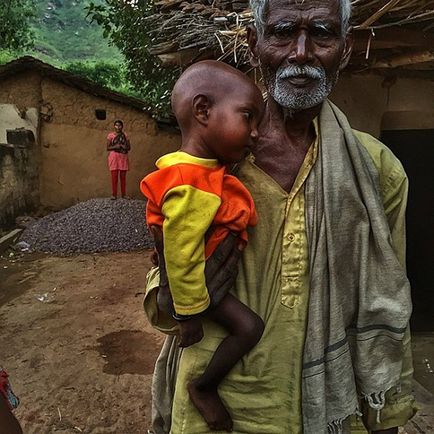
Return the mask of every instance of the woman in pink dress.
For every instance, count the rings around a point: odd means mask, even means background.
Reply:
[[[121,197],[127,199],[126,192],[126,173],[129,169],[128,153],[130,149],[130,143],[127,135],[123,131],[123,122],[117,119],[114,123],[114,127],[115,131],[108,134],[107,139],[108,162],[109,170],[111,171],[112,187],[112,195],[111,200],[116,200],[117,196],[118,177],[120,178],[121,186]]]

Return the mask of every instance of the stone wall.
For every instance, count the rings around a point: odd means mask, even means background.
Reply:
[[[0,109],[0,227],[6,227],[12,225],[16,216],[37,207],[39,203],[39,155],[38,148],[35,138],[37,131],[37,110],[31,108],[21,114],[15,105],[1,104]]]

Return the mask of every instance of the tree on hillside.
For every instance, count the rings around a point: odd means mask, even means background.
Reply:
[[[117,64],[104,61],[90,62],[75,61],[69,63],[64,66],[64,69],[72,73],[89,79],[104,86],[117,90],[126,82],[124,69]]]
[[[175,69],[162,68],[157,58],[148,52],[151,45],[151,37],[148,24],[145,19],[151,15],[153,6],[152,1],[146,0],[131,0],[127,1],[111,0],[105,0],[104,4],[97,4],[91,1],[87,9],[89,18],[103,27],[104,31],[104,36],[110,38],[112,44],[118,47],[125,57],[127,65],[127,76],[134,87],[153,107],[160,116],[167,116],[170,111],[168,103],[170,94],[170,90],[178,73]]]
[[[29,23],[35,12],[34,0],[3,0],[0,10],[0,50],[19,50],[31,47],[32,45],[33,37]]]

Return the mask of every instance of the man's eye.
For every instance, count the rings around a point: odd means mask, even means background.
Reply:
[[[283,39],[284,38],[290,38],[293,34],[294,33],[292,28],[283,28],[281,29],[275,29],[274,31],[274,35],[275,37]]]
[[[329,38],[333,36],[331,31],[329,29],[322,27],[316,27],[312,29],[311,29],[310,33],[312,37],[317,38]]]
[[[247,120],[251,120],[252,116],[252,113],[248,111],[246,111],[244,112],[244,116],[245,116]]]

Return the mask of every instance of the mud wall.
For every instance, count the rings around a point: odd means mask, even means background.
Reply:
[[[40,153],[39,188],[41,205],[48,208],[59,209],[69,206],[79,201],[91,198],[111,195],[110,176],[107,165],[106,136],[112,129],[114,119],[122,119],[132,144],[130,155],[130,171],[127,176],[127,192],[130,196],[141,198],[138,185],[143,176],[153,170],[155,160],[163,154],[178,149],[180,142],[179,135],[157,127],[156,122],[145,112],[117,102],[89,94],[34,72],[28,71],[0,81],[0,103],[11,103],[16,106],[16,117],[26,117],[29,107],[34,109],[33,122],[38,120],[38,110],[41,114],[39,126],[34,130],[37,141],[37,149]],[[6,125],[5,118],[0,116],[0,144],[5,135]],[[106,120],[98,120],[95,113],[96,109],[105,111]],[[11,127],[9,120],[7,127]]]
[[[89,94],[44,77],[41,83],[42,106],[45,111],[45,120],[41,120],[40,128],[42,163],[40,180],[41,202],[44,206],[56,208],[67,207],[74,203],[96,197],[111,196],[110,174],[107,164],[106,137],[113,127],[114,120],[121,119],[124,123],[124,130],[129,136],[132,148],[129,154],[130,170],[127,176],[127,194],[132,197],[142,198],[138,185],[143,176],[153,170],[155,160],[163,154],[177,149],[180,143],[178,134],[166,132],[158,128],[156,123],[146,112]],[[105,110],[106,120],[97,120],[95,110]]]
[[[30,72],[20,73],[11,77],[5,78],[0,81],[0,103],[11,104],[16,105],[19,111],[32,107],[34,108],[38,108],[41,97],[40,92],[40,86],[41,78],[39,74],[35,72],[29,71]]]
[[[434,75],[433,80],[409,78],[386,79],[381,76],[373,74],[342,76],[330,98],[345,112],[354,128],[367,132],[379,138],[382,129],[425,129],[434,128]]]

